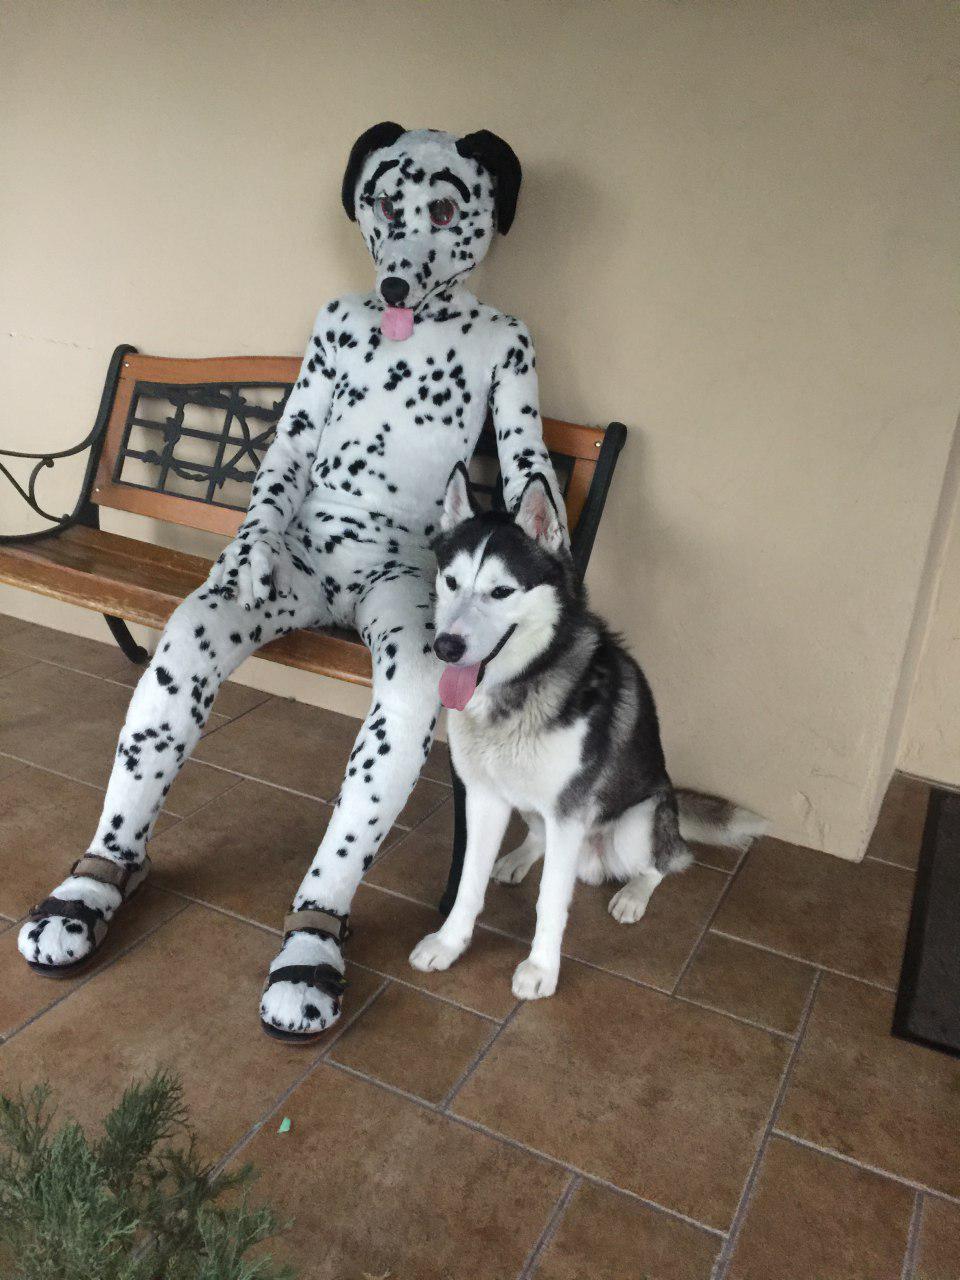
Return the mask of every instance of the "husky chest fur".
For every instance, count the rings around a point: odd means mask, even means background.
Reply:
[[[446,968],[468,944],[490,874],[504,883],[518,883],[537,860],[544,859],[533,947],[514,977],[514,992],[522,999],[552,994],[557,982],[562,934],[576,877],[594,884],[609,878],[626,882],[610,901],[610,913],[622,924],[641,919],[651,894],[666,874],[683,869],[692,861],[683,834],[738,845],[748,842],[762,825],[758,817],[723,800],[674,789],[666,768],[653,696],[642,670],[588,606],[566,549],[564,532],[546,479],[535,475],[528,481],[514,514],[477,511],[465,471],[458,467],[448,485],[439,540],[435,652],[446,665],[440,684],[441,700],[450,708],[449,737],[453,761],[467,788],[468,842],[458,898],[442,929],[422,941],[410,956],[416,968]],[[530,831],[520,848],[494,862],[512,808],[522,811]]]

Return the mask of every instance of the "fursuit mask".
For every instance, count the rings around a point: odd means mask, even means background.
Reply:
[[[468,274],[484,259],[496,230],[505,235],[513,221],[521,179],[521,167],[513,150],[499,136],[484,130],[460,138],[435,130],[405,130],[397,123],[383,122],[365,131],[353,145],[343,179],[342,200],[348,218],[357,222],[377,269],[376,290],[385,305],[380,329],[386,338],[401,342],[412,335],[417,310],[429,299]]]

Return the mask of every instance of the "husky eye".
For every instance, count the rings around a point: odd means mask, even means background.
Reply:
[[[506,598],[513,594],[514,594],[515,588],[504,586],[499,586],[491,592],[491,599],[501,600]]]
[[[440,198],[429,202],[428,209],[432,224],[439,227],[448,226],[453,220],[457,212],[457,207],[454,201],[448,198]]]
[[[389,197],[381,196],[377,202],[377,207],[379,212],[384,219],[389,222],[393,221],[396,215],[395,207],[393,202]]]
[[[454,591],[457,589],[457,581],[453,576],[449,574],[445,576],[445,583],[449,590]]]

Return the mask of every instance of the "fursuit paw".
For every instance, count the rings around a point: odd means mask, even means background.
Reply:
[[[498,859],[494,865],[491,878],[501,884],[510,885],[516,885],[520,883],[543,854],[537,851],[533,851],[524,843],[514,850]]]
[[[271,964],[267,983],[261,996],[260,1017],[265,1026],[291,1039],[298,1037],[312,1038],[329,1029],[339,1020],[341,1014],[344,962],[339,946],[333,939],[295,931],[286,937],[280,952]],[[320,966],[315,982],[304,971]],[[289,976],[271,978],[285,970]]]
[[[518,999],[529,1000],[545,998],[555,994],[558,978],[558,970],[549,970],[528,958],[518,965],[513,975],[512,988],[513,993]]]
[[[117,888],[83,875],[69,877],[54,889],[45,902],[45,910],[24,922],[19,931],[17,942],[19,952],[29,964],[52,970],[78,967],[104,943],[109,924],[117,910],[147,877],[149,865],[145,864],[130,876],[124,897]],[[58,916],[53,903],[57,899],[83,907],[80,917]]]
[[[414,968],[424,972],[446,970],[458,959],[465,949],[465,945],[457,947],[443,941],[439,932],[426,935],[416,946],[410,954],[409,961]]]

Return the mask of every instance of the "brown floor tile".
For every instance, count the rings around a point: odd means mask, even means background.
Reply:
[[[194,754],[194,758],[322,799],[332,800],[338,792],[360,724],[355,718],[293,701],[274,698],[202,740]],[[450,795],[449,790],[434,782],[420,781],[397,822],[410,827],[421,820]]]
[[[496,1028],[491,1022],[446,1003],[399,985],[392,985],[384,992],[335,1045],[331,1053],[333,1059],[368,1075],[435,1103],[440,1103],[490,1039]]]
[[[624,1280],[638,1276],[644,1280],[708,1280],[721,1243],[718,1238],[601,1187],[585,1183],[579,1187],[563,1215],[558,1230],[543,1253],[533,1275],[539,1280]]]
[[[6,614],[0,613],[0,643],[4,643],[11,637],[31,624],[29,624],[23,620]]]
[[[69,994],[76,982],[71,980],[55,980],[35,974],[25,963],[17,950],[16,942],[19,926],[15,926],[0,936],[0,1038],[8,1034],[25,1021]],[[146,885],[117,916],[95,961],[77,974],[76,983],[93,975],[100,968],[116,959],[120,952],[161,923],[183,909],[183,900]]]
[[[137,684],[145,668],[129,661],[106,632],[103,642],[32,623],[26,623],[6,641],[0,636],[3,651],[0,655],[0,674],[2,674],[2,659],[17,653],[30,655],[34,658],[120,683],[131,688]],[[215,707],[216,714],[231,718],[240,715],[264,701],[271,695],[228,681],[218,695]]]
[[[27,767],[20,761],[8,756],[4,756],[0,755],[0,779],[3,779]]]
[[[70,865],[83,854],[99,820],[104,795],[98,789],[28,766],[0,781],[0,911],[13,918],[19,918],[68,874]],[[177,822],[174,818],[161,813],[155,830],[161,831]]]
[[[926,1196],[923,1203],[919,1237],[914,1259],[914,1266],[907,1280],[958,1280],[960,1276],[960,1207]]]
[[[25,654],[20,653],[0,648],[0,680],[26,668],[32,665],[32,660]]]
[[[891,1037],[894,996],[845,978],[825,975],[815,1000],[777,1125],[779,1129],[881,1169],[955,1196],[960,1195],[960,1164],[956,1158],[960,1128],[960,1060]]]
[[[238,786],[177,825],[166,837],[154,838],[151,850],[158,879],[165,887],[196,897],[278,930],[327,826],[331,810],[326,804],[250,781],[241,781]]]
[[[930,787],[928,783],[899,774],[894,774],[887,791],[865,857],[872,859],[881,859],[913,870],[917,866],[921,841],[930,795]]]
[[[428,758],[423,767],[422,776],[443,783],[450,784],[450,753],[446,742],[435,740]]]
[[[796,1032],[815,976],[815,969],[803,964],[708,932],[677,989],[677,994],[788,1034]]]
[[[0,1073],[5,1083],[49,1081],[67,1111],[83,1123],[93,1125],[133,1078],[142,1077],[161,1064],[181,1073],[187,1102],[207,1154],[225,1153],[305,1070],[324,1042],[299,1050],[267,1038],[258,1027],[258,1003],[264,975],[275,950],[275,939],[260,930],[192,904],[138,947],[0,1047]],[[376,980],[363,972],[351,974],[358,1004],[375,991]]]
[[[327,1065],[310,1076],[283,1105],[293,1127],[280,1138],[268,1124],[241,1155],[261,1169],[261,1184],[281,1211],[294,1219],[294,1226],[279,1246],[271,1242],[270,1253],[301,1268],[305,1280],[357,1280],[389,1274],[397,1280],[514,1280],[543,1228],[566,1179],[565,1172]]]
[[[124,720],[131,692],[117,684],[40,662],[5,680],[0,703],[0,750],[104,788],[113,763],[118,735]],[[225,721],[214,712],[209,723],[211,728]]]
[[[654,894],[644,920],[631,927],[617,924],[606,909],[618,887],[615,883],[593,886],[578,884],[564,939],[564,954],[670,990],[728,882],[726,875],[696,865],[682,875],[669,878]],[[454,827],[451,801],[393,847],[371,869],[367,881],[434,906],[447,883]],[[533,936],[540,867],[532,869],[520,886],[506,886],[490,882],[481,923],[525,939]],[[522,840],[526,829],[519,815],[515,814],[503,843],[503,850],[513,849]]]
[[[695,859],[699,863],[729,873],[735,870],[743,855],[741,850],[717,845],[708,845],[695,842],[688,842]]]
[[[913,877],[904,870],[872,861],[855,864],[769,838],[761,840],[750,852],[714,923],[715,929],[808,961],[893,987],[897,984],[913,888]]]
[[[232,790],[241,780],[236,775],[204,765],[193,760],[188,760],[181,770],[164,802],[164,810],[174,816],[183,817],[190,815],[213,799]]]
[[[730,1223],[775,1096],[790,1044],[716,1014],[568,962],[555,997],[523,1006],[455,1099],[454,1111],[660,1204],[724,1231]]]
[[[449,797],[423,822],[401,840],[371,868],[367,881],[404,894],[432,906],[438,902],[446,886],[453,843],[453,800]],[[513,848],[523,840],[526,829],[521,818],[515,814],[504,838],[503,847],[505,851]]]
[[[362,884],[354,901],[351,920],[355,933],[348,945],[349,956],[356,962],[484,1014],[497,1018],[504,1018],[517,1004],[511,990],[512,971],[528,952],[522,944],[479,928],[467,953],[446,972],[422,973],[410,967],[408,957],[415,944],[426,934],[439,928],[442,920],[436,911]]]
[[[774,1137],[766,1151],[761,1171],[728,1273],[728,1280],[857,1280],[899,1280],[913,1205],[913,1195],[906,1187]]]

